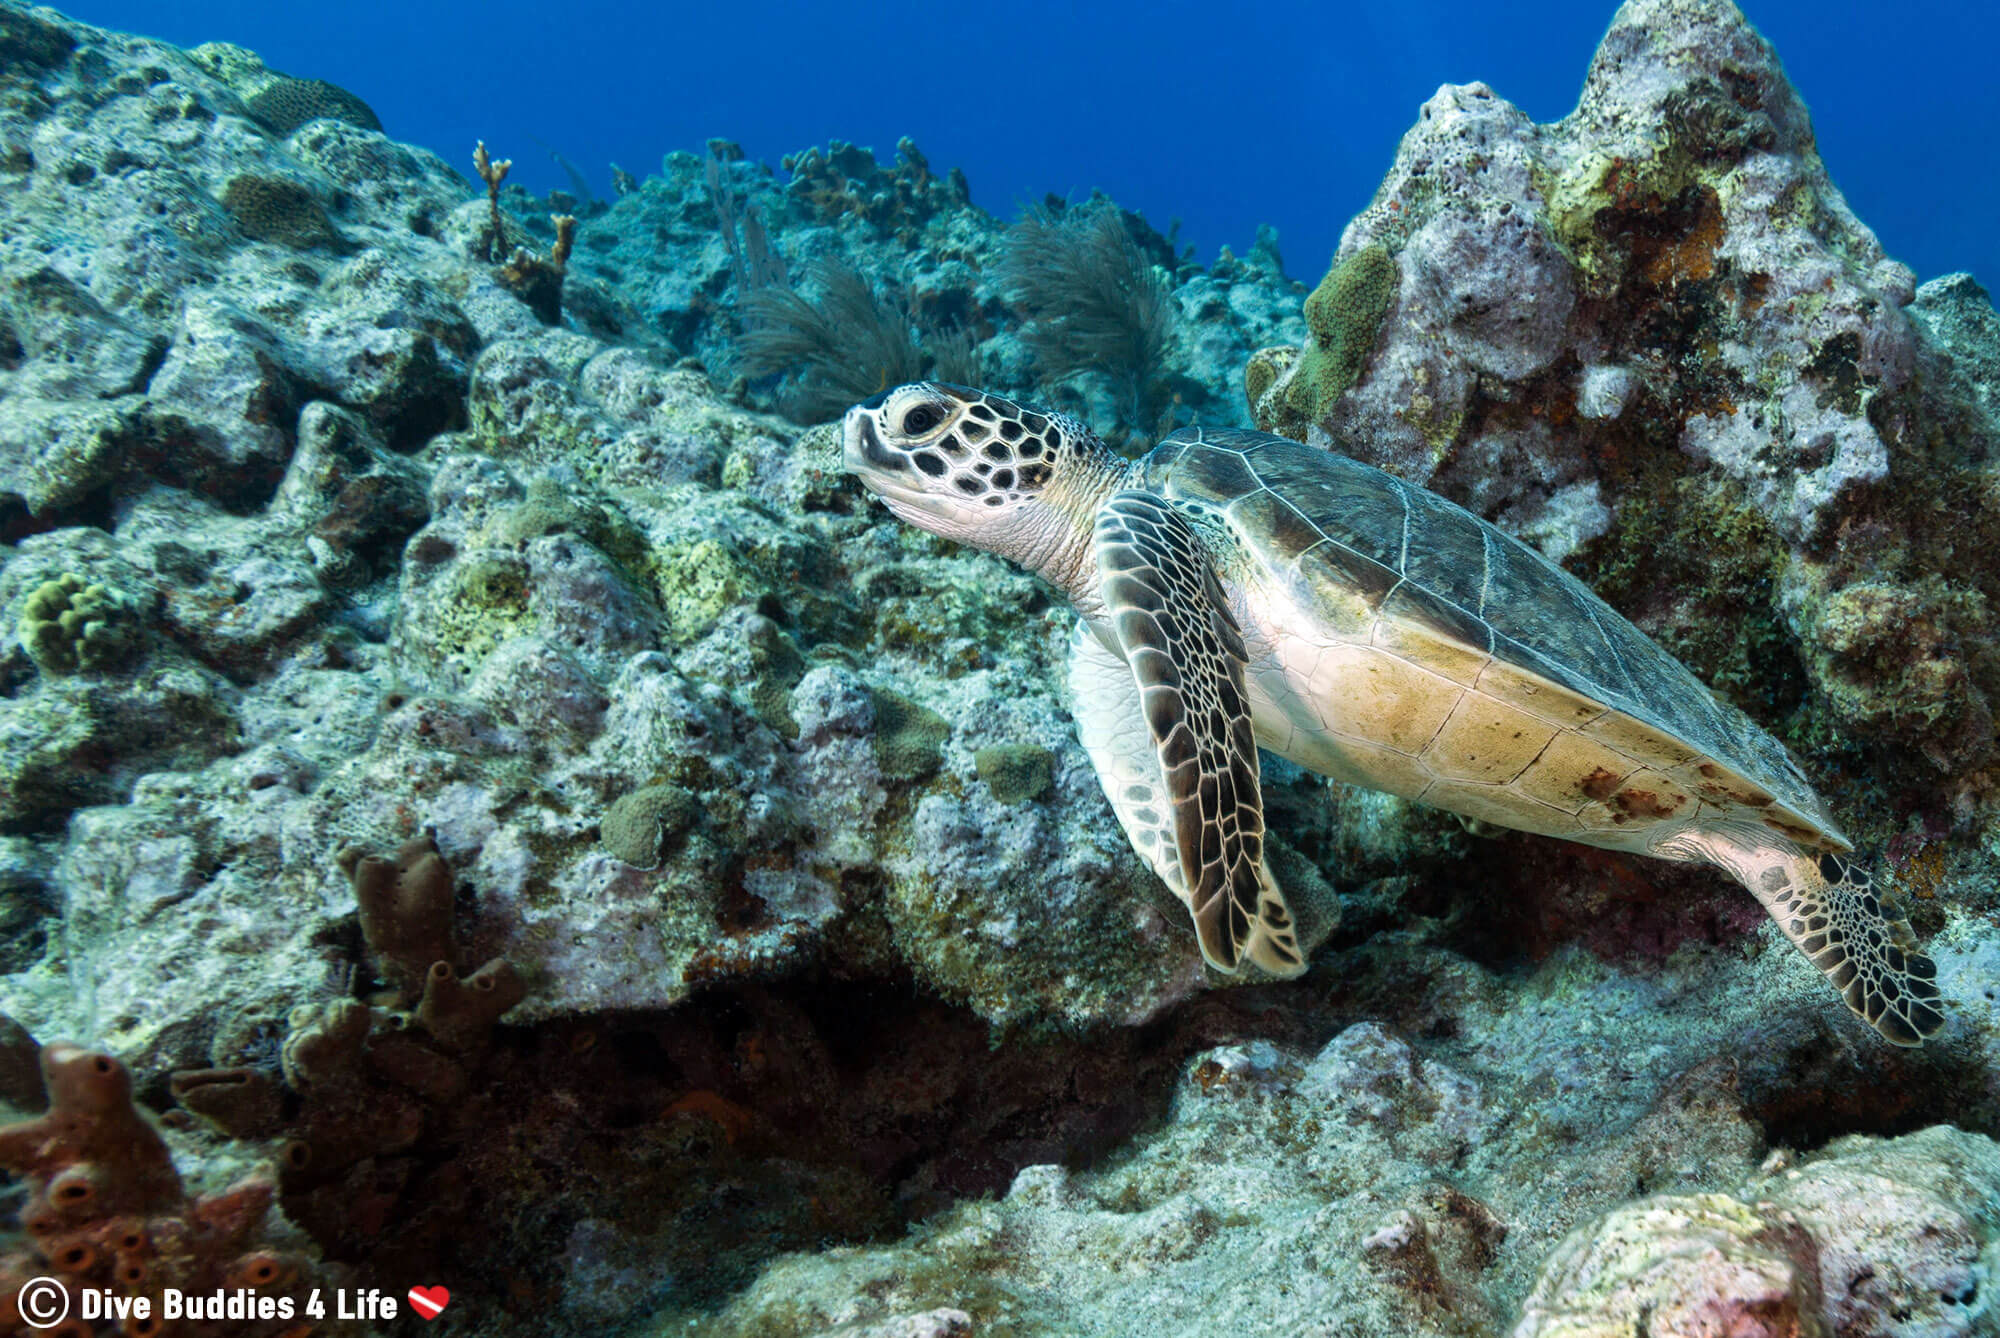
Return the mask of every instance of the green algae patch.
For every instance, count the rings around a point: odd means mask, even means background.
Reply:
[[[711,628],[724,612],[739,604],[752,602],[764,591],[764,583],[756,570],[726,543],[704,537],[684,547],[655,549],[652,556],[658,598],[668,625],[670,639],[677,645],[697,640]]]
[[[705,490],[691,485],[648,496],[634,493],[627,500],[640,536],[628,558],[620,511],[608,505],[603,509],[615,519],[599,543],[618,563],[627,564],[649,586],[665,619],[667,642],[680,647],[706,636],[727,611],[748,606],[786,626],[803,628],[811,641],[853,616],[844,604],[823,592],[844,590],[844,573],[831,547],[810,534],[794,529],[759,503],[738,493]]]
[[[1713,278],[1724,231],[1725,197],[1734,193],[1727,166],[1693,161],[1670,140],[1650,156],[1630,157],[1593,151],[1576,157],[1559,176],[1538,173],[1537,185],[1544,190],[1550,235],[1570,258],[1584,289],[1609,298],[1619,285],[1637,280],[1656,288]],[[1806,226],[1805,219],[1787,219],[1786,201],[1798,192],[1790,191],[1772,207],[1772,222],[1787,227]],[[1827,219],[1817,214],[1810,225],[1823,236]],[[1816,196],[1806,190],[1803,197],[1812,211],[1820,208]]]
[[[1627,616],[1637,616],[1645,631],[1696,672],[1710,687],[1761,722],[1781,723],[1799,706],[1807,690],[1794,636],[1777,606],[1777,588],[1789,561],[1784,542],[1745,499],[1739,486],[1702,475],[1672,477],[1654,466],[1635,477],[1624,491],[1612,530],[1581,548],[1575,565],[1592,587]]]
[[[25,449],[9,457],[15,462],[9,488],[19,494],[31,512],[41,517],[77,506],[112,480],[126,454],[132,451],[137,433],[134,412],[108,403],[38,402],[22,397],[8,404]],[[0,332],[0,347],[6,344],[4,332]]]
[[[1931,576],[1912,581],[1873,579],[1833,588],[1833,573],[1805,568],[1792,574],[1790,597],[1800,624],[1799,648],[1811,681],[1826,703],[1830,733],[1836,739],[1858,735],[1911,759],[1906,767],[1914,773],[1957,774],[1990,762],[1993,752],[1994,724],[1990,702],[1976,678],[1976,653],[1990,624],[1989,604],[1983,594]]]
[[[40,585],[27,599],[19,625],[21,644],[45,674],[67,674],[108,670],[127,658],[138,644],[138,630],[133,609],[105,585],[86,582],[71,572]]]
[[[588,538],[590,527],[582,509],[563,499],[539,499],[531,496],[529,500],[502,513],[493,526],[493,534],[496,539],[510,545],[520,545],[548,535],[566,533]]]
[[[1015,804],[1031,801],[1048,792],[1053,783],[1053,755],[1045,748],[1028,744],[1004,744],[978,749],[973,756],[978,776],[1002,803]]]
[[[873,694],[876,713],[876,728],[873,745],[880,773],[886,781],[915,782],[933,775],[942,763],[943,748],[951,733],[950,724],[942,716],[899,694],[883,689],[874,689]]]
[[[525,560],[510,554],[488,553],[473,556],[452,570],[449,593],[437,610],[436,646],[441,653],[460,657],[468,667],[477,665],[503,641],[526,630],[529,625],[529,572]]]
[[[609,503],[567,491],[553,479],[540,475],[527,483],[524,500],[496,514],[486,532],[495,543],[521,550],[538,539],[555,535],[575,536],[608,556],[627,574],[646,571],[650,558],[645,538],[622,511]]]

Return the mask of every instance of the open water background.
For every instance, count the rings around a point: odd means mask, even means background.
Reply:
[[[937,168],[963,167],[982,206],[1004,217],[1046,193],[1082,195],[1097,187],[1165,229],[1175,217],[1205,263],[1222,243],[1245,251],[1260,221],[1277,225],[1289,271],[1311,281],[1323,270],[1346,220],[1366,202],[1422,102],[1442,83],[1482,79],[1541,122],[1567,113],[1615,5],[1605,0],[1420,0],[1393,6],[1282,0],[1248,3],[962,4],[898,0],[851,6],[759,0],[665,4],[612,0],[303,4],[224,0],[79,0],[61,7],[83,20],[189,45],[223,39],[254,49],[277,70],[339,82],[367,99],[394,137],[428,145],[467,172],[475,139],[516,161],[513,179],[538,192],[569,185],[550,148],[580,168],[597,194],[609,194],[611,161],[642,178],[674,147],[698,151],[709,136],[729,137],[766,162],[831,137],[873,146],[886,159],[899,135],[911,135]],[[1832,177],[1890,252],[1925,278],[1963,268],[2000,283],[2000,5],[1963,0],[1746,0],[1743,8],[1774,45],[1811,109]]]

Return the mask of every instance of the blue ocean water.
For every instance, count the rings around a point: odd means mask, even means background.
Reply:
[[[331,80],[365,96],[395,137],[427,145],[467,169],[475,139],[514,159],[514,179],[535,191],[569,184],[550,149],[577,165],[599,194],[609,194],[612,161],[643,177],[665,152],[724,135],[766,161],[832,137],[873,146],[883,157],[907,133],[939,168],[962,165],[983,208],[1009,217],[1020,202],[1099,188],[1164,228],[1175,218],[1204,261],[1224,243],[1244,251],[1261,221],[1277,225],[1290,271],[1316,277],[1349,217],[1365,203],[1421,103],[1442,83],[1480,79],[1540,121],[1564,115],[1616,6],[1605,0],[1419,0],[1403,6],[1332,6],[1311,0],[1075,6],[1052,0],[997,6],[949,6],[914,0],[855,6],[764,0],[651,6],[620,0],[301,4],[249,0],[86,0],[63,7],[84,20],[189,45],[221,39],[252,48],[279,71]],[[2000,7],[1954,0],[1750,0],[1743,9],[1772,42],[1812,111],[1826,163],[1855,210],[1921,278],[1963,269],[2000,283],[2000,137],[1992,134],[1992,51],[2000,39]]]
[[[661,6],[592,0],[281,6],[261,0],[83,0],[66,8],[83,20],[188,44],[225,39],[254,49],[280,71],[338,82],[365,97],[394,136],[434,148],[463,170],[477,138],[515,159],[514,179],[535,191],[570,185],[551,148],[608,195],[610,162],[643,177],[666,151],[730,137],[767,162],[831,137],[874,146],[886,159],[899,136],[911,135],[936,166],[964,168],[978,204],[1006,218],[1024,201],[1101,189],[1164,229],[1175,217],[1204,262],[1225,242],[1243,252],[1260,222],[1277,225],[1289,270],[1310,279],[1325,265],[1345,221],[1366,202],[1420,104],[1442,83],[1481,79],[1540,121],[1571,108],[1592,52],[1616,7],[1607,0],[1539,0],[1519,6],[1480,0],[1422,0],[1406,5],[1153,3],[1078,7],[1055,0],[978,7],[895,0],[864,6],[759,0]],[[1890,251],[1926,277],[1963,268],[2000,282],[2000,137],[1989,89],[2000,7],[1957,0],[1748,0],[1745,11],[1773,43],[1810,107],[1833,178]]]

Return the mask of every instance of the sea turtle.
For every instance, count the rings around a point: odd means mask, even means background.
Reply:
[[[1132,845],[1191,910],[1205,959],[1224,973],[1249,963],[1282,977],[1305,969],[1292,914],[1263,857],[1258,746],[1320,773],[1511,828],[1672,860],[1713,863],[1742,882],[1858,1014],[1894,1043],[1911,1046],[1943,1025],[1934,970],[1902,920],[1886,913],[1851,845],[1786,750],[1570,575],[1534,550],[1437,495],[1341,456],[1258,431],[1185,428],[1133,463],[1118,457],[1078,421],[966,387],[928,381],[895,387],[849,410],[843,424],[845,465],[903,521],[1020,562],[1063,591],[1076,609],[1068,683],[1079,735]]]

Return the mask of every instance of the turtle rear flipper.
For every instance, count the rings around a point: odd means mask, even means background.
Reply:
[[[1709,833],[1674,843],[1693,847],[1702,857],[1725,868],[1748,887],[1794,945],[1838,987],[1848,1008],[1898,1046],[1915,1046],[1944,1026],[1934,962],[1919,949],[1907,920],[1886,911],[1864,865],[1852,855],[1807,851],[1780,837],[1744,839]]]
[[[1293,977],[1305,969],[1287,899],[1265,866],[1257,748],[1243,675],[1246,652],[1200,538],[1176,509],[1149,493],[1128,491],[1116,494],[1098,513],[1093,538],[1104,611],[1099,633],[1081,629],[1073,646],[1072,687],[1080,733],[1121,822],[1138,850],[1191,910],[1206,961],[1233,974],[1245,958],[1271,974]]]

